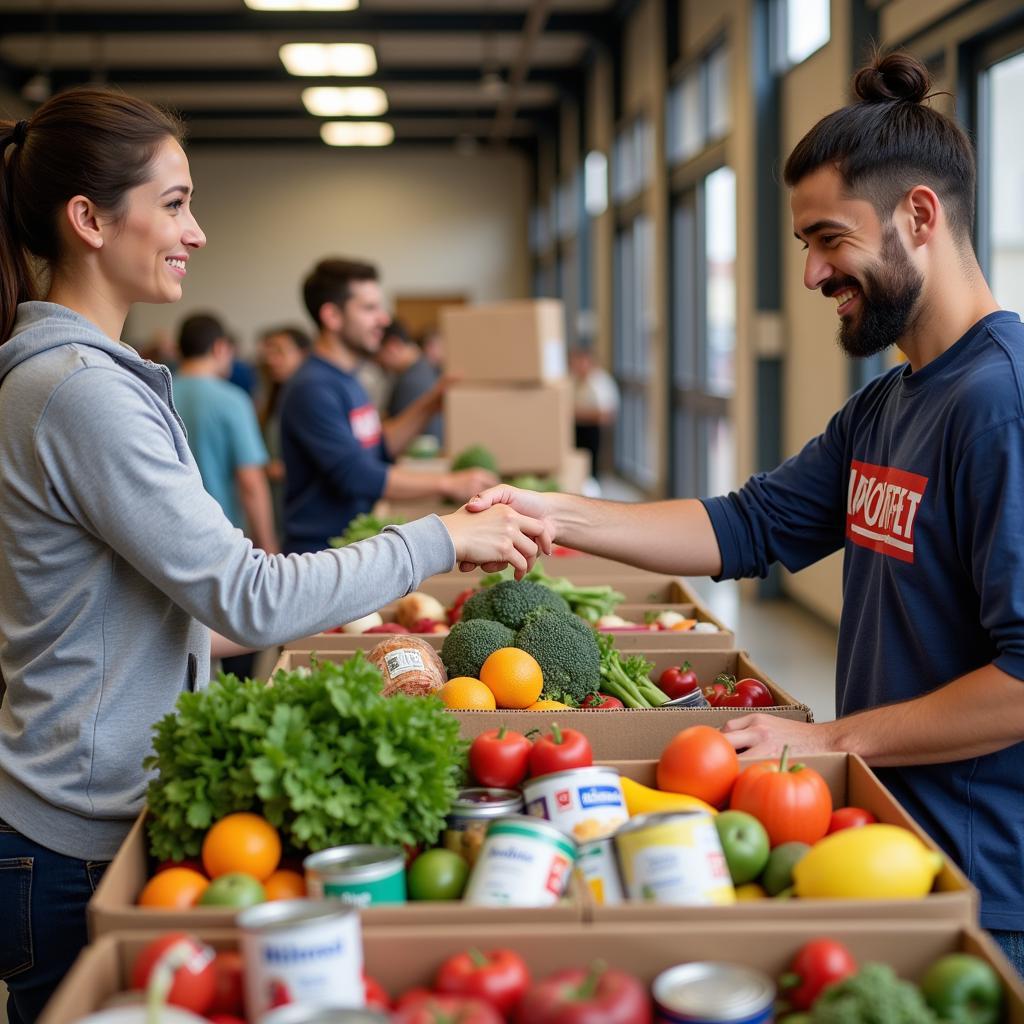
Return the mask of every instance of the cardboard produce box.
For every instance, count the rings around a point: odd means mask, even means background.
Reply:
[[[969,924],[977,921],[980,905],[978,893],[955,863],[947,858],[936,880],[934,892],[922,899],[884,900],[769,899],[742,901],[730,906],[681,907],[629,902],[613,906],[597,906],[588,889],[585,895],[587,920],[610,925],[631,921],[653,923],[683,919],[704,922],[763,920],[781,923],[808,919],[822,921],[889,918],[901,920],[943,918]],[[868,810],[882,823],[908,828],[931,850],[942,852],[929,836],[905,810],[860,757],[846,752],[799,757],[800,762],[820,772],[831,791],[834,807],[855,806]],[[608,761],[624,776],[656,789],[657,759],[639,761]],[[742,767],[763,760],[744,756],[740,758]]]
[[[658,708],[646,710],[612,710],[568,709],[564,711],[541,713],[522,710],[452,711],[461,723],[461,736],[470,739],[489,729],[502,726],[522,732],[545,726],[554,716],[563,724],[570,721],[572,726],[585,732],[593,748],[594,757],[603,760],[643,760],[658,757],[664,747],[681,729],[698,723],[719,727],[729,720],[750,712],[735,708],[711,709]],[[765,682],[777,702],[771,708],[758,708],[751,711],[799,721],[812,722],[813,716],[809,708],[767,677],[743,651],[627,651],[642,654],[653,663],[652,677],[656,678],[664,669],[688,659],[703,685],[709,685],[717,674],[727,672],[739,678],[750,677]],[[283,653],[273,671],[310,666],[315,652],[288,650]],[[320,655],[320,660],[331,660],[327,655]]]
[[[449,308],[442,309],[440,327],[444,338],[446,371],[466,382],[538,384],[566,379],[568,372],[564,305],[558,299],[529,299]]]
[[[489,386],[458,383],[447,390],[444,405],[445,447],[450,456],[474,445],[481,445],[493,453],[502,474],[534,473],[544,475],[557,473],[574,447],[572,389],[567,383],[550,383],[538,386]]]
[[[616,645],[620,651],[631,653],[638,650],[731,650],[736,649],[736,637],[723,623],[701,607],[691,604],[656,605],[628,604],[621,605],[617,614],[628,620],[643,623],[647,614],[671,610],[689,619],[713,623],[719,632],[711,633],[665,630],[615,631]],[[316,634],[286,643],[284,650],[314,651],[326,655],[340,652],[369,651],[385,637],[381,634],[348,634],[331,632]],[[415,635],[439,651],[446,635],[424,633]],[[390,603],[379,611],[386,623],[395,621],[395,605]]]
[[[148,812],[144,810],[134,824],[128,836],[104,874],[87,908],[90,935],[94,939],[116,930],[187,930],[233,927],[236,911],[229,908],[199,907],[178,910],[138,907],[136,902],[155,865],[148,853],[145,825]],[[567,897],[556,906],[540,908],[501,907],[497,908],[476,906],[457,901],[411,901],[405,904],[370,907],[360,911],[365,925],[427,925],[441,923],[473,925],[491,922],[521,923],[549,921],[582,921],[584,894],[574,881]]]
[[[859,963],[878,961],[889,964],[902,978],[918,982],[935,959],[952,952],[974,953],[992,965],[1002,981],[1005,999],[1004,1024],[1024,1024],[1024,984],[990,937],[977,927],[948,920],[907,921],[882,919],[875,921],[794,921],[785,923],[747,922],[737,925],[710,923],[694,928],[691,922],[568,924],[417,928],[366,928],[362,937],[366,970],[395,997],[412,987],[430,985],[444,959],[469,948],[511,948],[523,955],[533,976],[542,979],[561,969],[582,967],[598,959],[635,974],[648,986],[661,971],[684,962],[708,960],[741,964],[761,971],[776,979],[787,970],[796,952],[809,940],[826,936],[846,945]],[[72,1024],[128,987],[133,960],[156,933],[112,933],[84,950],[40,1018],[38,1024]],[[220,930],[203,933],[202,938],[218,949],[238,949],[237,932]]]

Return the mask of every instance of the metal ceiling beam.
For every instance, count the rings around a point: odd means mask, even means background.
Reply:
[[[267,119],[305,121],[317,126],[324,121],[365,121],[368,117],[315,117],[302,108],[255,107],[191,108],[184,106],[175,109],[187,123],[215,120],[235,120],[241,122],[259,122]],[[437,106],[411,108],[398,105],[390,107],[386,114],[368,119],[375,120],[439,120],[491,119],[494,115],[494,105],[478,107],[459,107]],[[530,124],[534,127],[546,119],[533,117],[528,113],[522,113],[515,118],[517,124]]]
[[[314,32],[435,33],[481,32],[522,32],[529,14],[482,10],[475,12],[376,12],[360,10],[330,13],[305,12],[289,13],[248,11],[204,13],[168,9],[163,11],[59,12],[51,18],[43,13],[5,13],[0,24],[0,34],[38,34],[53,30],[58,34],[115,34],[169,31],[176,32],[264,32],[299,34]],[[608,14],[562,12],[550,14],[544,31],[561,34],[570,33],[590,36],[600,34],[607,21]]]
[[[123,85],[135,84],[190,83],[228,84],[251,83],[263,84],[288,82],[300,87],[323,85],[336,86],[343,83],[336,77],[294,77],[282,67],[194,67],[179,65],[171,68],[137,67],[118,67],[105,70],[107,79]],[[481,73],[479,67],[394,67],[389,65],[379,68],[376,73],[343,84],[417,83],[442,84],[480,83]],[[577,68],[542,68],[532,67],[526,79],[530,82],[565,88],[574,84],[579,73]],[[96,70],[92,66],[54,68],[50,76],[56,89],[95,80]],[[8,78],[15,80],[20,73],[25,81],[36,72],[35,66],[20,68],[7,65]]]
[[[495,116],[495,122],[492,138],[500,142],[508,133],[508,126],[515,117],[519,91],[528,74],[532,61],[532,52],[537,41],[545,30],[551,16],[550,12],[552,0],[534,0],[527,14],[517,58],[511,70],[505,94]]]

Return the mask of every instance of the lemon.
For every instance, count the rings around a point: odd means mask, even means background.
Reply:
[[[909,830],[889,824],[871,824],[858,828],[845,829],[823,838],[794,866],[793,873],[796,896],[808,898],[861,899],[903,899],[924,897],[930,891],[943,863],[942,855],[929,849]]]

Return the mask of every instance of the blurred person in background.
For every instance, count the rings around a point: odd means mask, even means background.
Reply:
[[[226,335],[230,353],[230,362],[224,375],[227,380],[244,391],[254,403],[258,400],[260,385],[258,373],[250,364],[239,356],[237,344],[234,338],[230,335]]]
[[[454,472],[431,472],[392,465],[442,407],[444,379],[402,412],[383,422],[355,374],[361,360],[375,357],[391,318],[386,311],[376,268],[366,262],[327,258],[316,265],[303,284],[303,299],[318,331],[311,356],[287,384],[281,412],[282,449],[286,468],[284,551],[300,553],[327,548],[331,537],[341,534],[353,517],[370,511],[379,499],[428,499],[461,502],[497,480],[491,473],[477,469]]]
[[[388,417],[397,416],[436,386],[441,375],[439,368],[426,358],[422,349],[409,336],[403,324],[394,319],[385,331],[377,357],[378,364],[391,376],[392,384],[385,412]],[[427,423],[421,432],[442,441],[443,426],[441,413],[437,412]]]
[[[444,369],[444,349],[443,336],[438,328],[434,327],[423,331],[417,342],[426,360],[440,371]]]
[[[266,473],[270,486],[276,526],[279,534],[283,527],[285,466],[281,452],[280,425],[280,407],[285,385],[302,365],[312,349],[312,340],[307,332],[296,326],[288,325],[263,331],[260,342],[261,361],[268,380],[267,396],[260,417],[260,424],[270,460],[266,466]]]
[[[592,475],[596,478],[602,469],[601,458],[604,438],[608,436],[617,417],[620,399],[618,388],[612,376],[597,363],[590,349],[577,346],[570,351],[570,371],[573,382],[573,394],[576,447],[590,452],[592,459]]]

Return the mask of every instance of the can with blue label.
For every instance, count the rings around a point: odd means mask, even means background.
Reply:
[[[608,836],[629,819],[618,770],[607,766],[590,766],[553,773],[525,780],[523,790],[527,814],[548,820],[565,834],[582,843]]]
[[[715,962],[692,962],[667,969],[655,978],[652,987],[657,1024],[771,1024],[774,1018],[775,984],[769,976],[757,970],[736,964]]]

